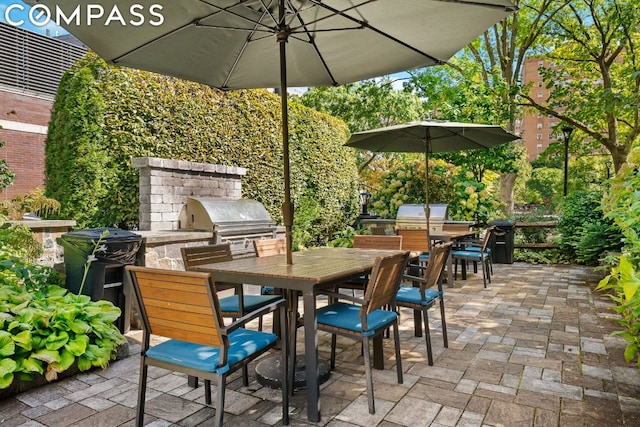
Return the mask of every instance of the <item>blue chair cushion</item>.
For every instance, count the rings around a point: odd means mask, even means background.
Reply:
[[[282,298],[281,296],[275,295],[244,295],[243,300],[244,312],[247,313],[258,309]],[[239,299],[237,295],[230,296],[218,299],[221,312],[230,313],[239,313]]]
[[[435,299],[439,296],[439,292],[433,289],[425,289],[425,300],[421,300],[420,289],[417,287],[405,286],[401,286],[398,291],[396,299],[398,303],[403,302],[410,304],[419,305],[431,305]]]
[[[372,312],[367,315],[367,322],[368,330],[363,332],[360,314],[360,305],[349,304],[338,302],[327,306],[323,307],[317,311],[317,320],[319,325],[324,324],[332,327],[339,328],[360,333],[365,337],[373,336],[378,329],[388,327],[398,318],[395,312],[379,309]]]
[[[223,366],[218,366],[220,352],[219,348],[172,339],[152,347],[145,352],[148,358],[206,372],[221,374],[228,372],[231,366],[264,349],[276,341],[277,337],[271,333],[244,329],[240,328],[230,333],[228,337],[230,343],[227,364]]]
[[[424,263],[428,262],[430,254],[428,253],[430,252],[424,252],[419,255],[418,259],[420,263]]]
[[[479,261],[484,259],[484,258],[488,257],[488,253],[479,251],[459,250],[461,251],[456,251],[452,252],[452,257],[465,258],[470,259],[474,259]]]
[[[467,251],[480,252],[481,250],[481,248],[476,246],[472,246],[468,247],[465,247],[464,250]],[[487,253],[490,253],[492,249],[488,248],[484,251]]]
[[[271,295],[275,294],[275,288],[271,286],[263,286],[261,292],[262,295]]]

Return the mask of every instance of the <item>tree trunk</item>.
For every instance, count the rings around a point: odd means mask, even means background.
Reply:
[[[506,215],[509,216],[513,213],[513,200],[514,186],[517,174],[512,172],[510,173],[504,173],[500,175],[500,201],[504,203],[506,208]]]

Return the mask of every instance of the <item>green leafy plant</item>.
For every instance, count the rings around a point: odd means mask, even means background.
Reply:
[[[22,220],[25,213],[32,213],[46,218],[59,212],[60,208],[60,203],[56,200],[46,196],[43,189],[38,188],[25,195],[20,195],[16,196],[10,200],[0,203],[0,207],[9,218],[15,220]]]
[[[91,301],[88,296],[72,294],[60,286],[63,281],[61,276],[53,269],[28,263],[10,255],[5,251],[0,251],[0,356],[0,389],[8,388],[16,378],[26,381],[33,380],[36,375],[43,375],[49,381],[56,379],[59,373],[67,370],[76,363],[79,370],[84,371],[97,366],[105,368],[115,356],[118,345],[124,343],[125,339],[113,323],[122,312],[109,301]]]
[[[15,174],[9,168],[4,159],[0,159],[0,190],[10,186],[15,179]],[[0,149],[5,145],[4,141],[0,140]],[[0,129],[2,129],[2,126],[0,126]]]
[[[640,277],[627,256],[623,254],[620,258],[618,266],[612,268],[611,274],[604,278],[595,289],[605,291],[609,290],[613,292],[607,295],[617,304],[611,307],[614,311],[621,316],[615,320],[626,329],[620,331],[616,331],[612,333],[621,337],[628,342],[624,354],[625,361],[629,363],[635,360],[640,369],[640,359],[638,355],[640,351],[640,292],[638,292],[640,285]]]

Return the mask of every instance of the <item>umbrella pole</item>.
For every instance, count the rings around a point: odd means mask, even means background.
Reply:
[[[282,206],[283,220],[286,236],[286,260],[289,265],[293,264],[292,253],[292,233],[294,209],[291,200],[290,177],[289,142],[288,121],[287,86],[286,47],[287,40],[289,35],[287,31],[284,17],[285,15],[284,2],[280,0],[279,15],[279,25],[280,29],[277,35],[277,40],[279,44],[280,62],[280,85],[282,128],[283,161],[284,181],[284,201]]]
[[[425,206],[424,208],[426,220],[427,246],[428,251],[432,250],[431,249],[430,228],[430,218],[429,195],[429,156],[430,134],[428,127],[425,131],[426,134],[424,143],[425,147],[425,170],[426,174],[425,183]]]

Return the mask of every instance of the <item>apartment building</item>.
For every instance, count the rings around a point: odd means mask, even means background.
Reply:
[[[85,46],[72,42],[67,38],[54,38],[35,33],[0,22],[0,127],[0,139],[6,143],[0,150],[0,158],[6,161],[9,167],[16,175],[14,184],[0,193],[0,200],[6,200],[44,186],[45,178],[44,174],[45,142],[50,115],[59,82],[63,74],[75,61],[83,56],[87,50]]]

